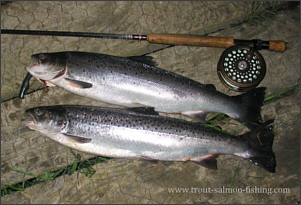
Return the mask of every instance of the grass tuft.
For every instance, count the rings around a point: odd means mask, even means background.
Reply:
[[[231,24],[233,26],[242,25],[240,24],[247,23],[253,25],[259,22],[267,21],[266,20],[268,16],[271,16],[277,14],[278,11],[280,7],[279,8],[278,2],[268,2],[270,1],[265,2],[257,1],[253,1],[252,4],[251,8],[249,12],[245,17],[244,19],[235,23]]]
[[[1,197],[15,192],[18,191],[24,191],[26,187],[27,188],[35,185],[39,183],[51,180],[53,180],[59,177],[67,174],[70,175],[74,173],[74,172],[78,172],[78,174],[83,174],[87,177],[90,178],[94,175],[96,171],[94,170],[92,166],[99,163],[107,161],[110,158],[100,157],[100,156],[92,158],[87,160],[81,161],[81,157],[79,154],[75,154],[75,153],[70,147],[70,152],[72,153],[75,158],[75,159],[72,165],[58,169],[58,170],[51,171],[47,171],[41,175],[37,175],[32,173],[14,168],[8,168],[11,170],[20,173],[24,174],[24,178],[22,182],[14,184],[6,185],[5,186],[1,188]],[[30,176],[34,177],[28,180],[25,180],[25,176]]]

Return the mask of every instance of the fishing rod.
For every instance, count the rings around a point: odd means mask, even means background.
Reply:
[[[217,73],[221,82],[228,88],[240,92],[245,92],[256,87],[263,79],[266,73],[266,64],[262,55],[257,50],[266,49],[272,51],[282,52],[286,50],[286,42],[278,40],[272,41],[265,41],[258,39],[249,40],[235,39],[232,37],[220,37],[206,36],[182,34],[150,34],[146,35],[130,34],[132,35],[122,34],[94,33],[80,32],[51,31],[29,30],[20,30],[2,29],[0,34],[35,35],[79,37],[86,37],[116,39],[147,41],[150,43],[165,44],[173,45],[192,46],[212,47],[227,48],[222,54],[219,60],[217,68]],[[28,82],[32,76],[29,73],[24,80],[19,96],[21,98],[23,98],[25,92],[28,88]]]
[[[227,48],[232,46],[241,45],[250,47],[256,49],[256,50],[267,49],[271,51],[275,51],[282,52],[286,50],[286,43],[283,41],[264,41],[259,39],[249,40],[234,39],[233,37],[225,37],[203,36],[198,35],[178,34],[156,34],[154,33],[146,35],[129,34],[131,35],[123,34],[94,33],[80,32],[51,31],[29,30],[21,30],[1,29],[1,34],[11,34],[34,35],[62,36],[75,37],[89,37],[98,38],[119,39],[132,40],[147,41],[150,43],[165,44],[174,45],[191,46],[214,47]]]

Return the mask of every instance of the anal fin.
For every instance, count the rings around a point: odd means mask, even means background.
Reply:
[[[157,164],[158,162],[158,160],[150,158],[151,157],[143,156],[139,156],[139,160],[151,163],[152,164]]]
[[[219,155],[213,154],[211,155],[210,155],[207,157],[200,160],[194,159],[196,160],[192,159],[190,160],[194,162],[197,164],[209,169],[213,170],[217,170],[217,162],[216,157]]]

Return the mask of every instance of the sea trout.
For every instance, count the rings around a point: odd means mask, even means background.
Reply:
[[[156,111],[164,113],[182,114],[199,121],[204,122],[207,113],[212,112],[223,113],[242,123],[251,129],[262,122],[260,110],[264,100],[265,90],[263,87],[254,89],[244,94],[232,97],[224,94],[216,90],[214,85],[211,84],[205,85],[175,73],[156,67],[150,63],[146,64],[133,59],[101,54],[82,52],[60,52],[56,53],[43,53],[32,55],[33,65],[26,68],[29,73],[47,85],[56,85],[76,94],[111,104],[128,107],[153,107]]]
[[[274,136],[271,124],[273,120],[265,122],[252,131],[240,136],[235,136],[222,132],[210,127],[193,122],[161,116],[151,108],[132,108],[124,109],[95,107],[91,106],[63,105],[56,106],[48,106],[32,108],[26,111],[30,118],[22,121],[25,125],[43,135],[65,146],[81,151],[97,155],[110,157],[157,161],[191,161],[208,168],[215,170],[217,169],[217,162],[216,157],[221,154],[228,155],[235,155],[249,160],[264,169],[270,172],[275,172],[276,161],[272,148],[273,140]]]

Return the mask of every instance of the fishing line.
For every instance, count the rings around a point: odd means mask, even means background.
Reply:
[[[44,88],[42,93],[39,98],[36,102],[34,106],[34,107],[38,107],[36,106],[40,105],[41,102],[45,95],[48,93],[49,89],[45,84],[44,87]]]

